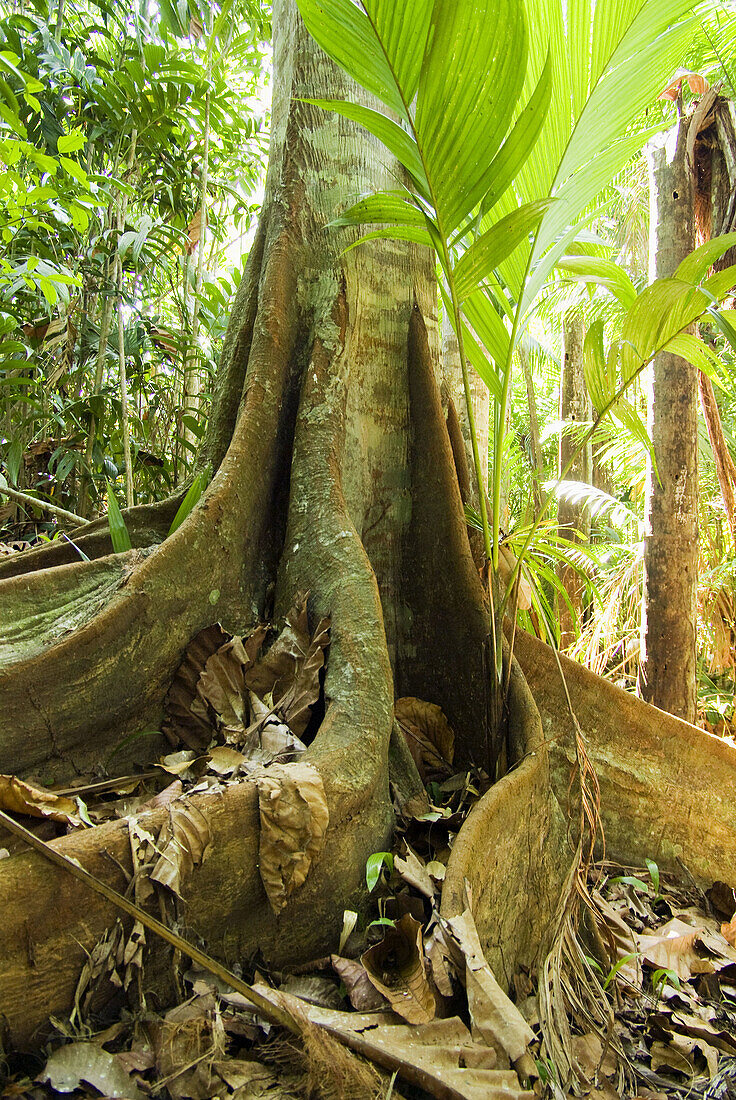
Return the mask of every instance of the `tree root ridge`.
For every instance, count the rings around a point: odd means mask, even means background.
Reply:
[[[487,699],[488,681],[483,664],[483,649],[489,630],[489,619],[480,578],[472,560],[452,447],[433,367],[424,319],[415,305],[409,323],[408,358],[412,435],[411,442],[412,513],[404,544],[403,593],[411,612],[411,649],[400,650],[397,694],[413,695],[441,705],[455,731],[461,758],[473,760],[493,775],[492,760],[488,760]]]

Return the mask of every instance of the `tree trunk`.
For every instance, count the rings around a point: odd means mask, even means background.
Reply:
[[[394,695],[414,695],[442,706],[455,731],[458,761],[476,759],[491,769],[500,749],[488,727],[487,610],[469,547],[452,447],[436,379],[438,339],[433,257],[420,247],[384,240],[344,253],[348,237],[325,233],[324,224],[359,193],[394,185],[398,169],[376,142],[348,121],[302,102],[306,98],[346,98],[357,92],[308,39],[291,0],[274,4],[274,96],[272,145],[262,219],[236,299],[224,347],[203,460],[216,472],[204,496],[175,534],[165,538],[178,499],[127,511],[136,550],[111,556],[104,521],[84,527],[74,540],[94,560],[80,561],[58,546],[20,556],[0,573],[0,771],[61,780],[99,767],[115,748],[118,768],[148,762],[158,746],[127,735],[159,727],[164,695],[191,637],[216,620],[236,632],[286,609],[298,591],[308,591],[312,618],[332,616],[324,717],[307,755],[324,783],[330,819],[320,856],[278,916],[270,910],[259,874],[258,791],[250,779],[217,794],[190,794],[183,802],[207,821],[213,852],[186,882],[176,919],[217,957],[236,964],[260,951],[273,966],[325,953],[338,943],[344,908],[359,908],[365,897],[365,858],[389,842],[393,819],[388,778]],[[511,693],[523,697],[521,711],[509,717],[508,750],[513,769],[489,792],[469,843],[460,844],[444,912],[456,911],[468,877],[485,942],[510,961],[532,962],[554,906],[555,868],[567,860],[548,783],[547,743],[557,736],[555,713],[546,712],[544,728],[514,669]],[[16,1044],[37,1043],[49,1014],[67,1014],[87,955],[118,916],[113,907],[31,851],[0,860],[0,1005]],[[127,822],[115,821],[52,842],[113,885],[124,888],[133,865]],[[149,940],[144,984],[164,993],[172,965],[167,947]],[[168,812],[159,808],[141,815],[143,828],[155,832]],[[600,681],[593,677],[579,698],[594,713]],[[496,922],[498,890],[508,893],[502,924]],[[736,832],[725,813],[724,846]]]
[[[574,454],[579,442],[579,436],[565,429],[590,421],[590,404],[584,379],[583,360],[584,327],[579,317],[567,314],[563,323],[563,353],[561,359],[560,398],[560,432],[558,470],[560,477]],[[573,643],[579,631],[584,611],[585,584],[578,571],[570,564],[562,564],[558,573],[569,602],[558,598],[558,617],[560,629],[560,648],[565,648]],[[560,536],[574,542],[587,540],[590,529],[589,517],[584,503],[562,499],[558,506],[558,527]],[[575,460],[566,475],[566,480],[590,483],[591,477],[590,447],[586,447]]]
[[[694,723],[696,715],[696,609],[698,552],[697,487],[697,368],[671,353],[660,353],[655,359],[649,382],[648,425],[658,468],[648,461],[644,550],[644,596],[642,601],[640,691],[643,698],[664,710]],[[682,117],[677,127],[649,145],[648,153],[651,191],[650,274],[652,278],[669,277],[695,246],[693,220],[692,183],[687,154],[688,121]]]
[[[235,633],[289,608],[297,591],[308,591],[312,616],[331,615],[331,641],[325,686],[327,713],[307,756],[323,774],[331,825],[319,866],[279,919],[273,918],[246,874],[229,884],[220,913],[192,899],[191,925],[219,954],[231,955],[230,920],[236,919],[239,955],[260,947],[273,959],[334,943],[345,906],[361,887],[367,855],[386,845],[391,818],[387,765],[395,695],[415,695],[442,707],[456,733],[456,757],[492,766],[484,653],[489,624],[480,579],[471,557],[455,467],[436,380],[439,344],[433,255],[423,247],[385,240],[342,254],[348,239],[323,227],[361,192],[394,186],[399,167],[374,140],[351,122],[304,103],[303,97],[349,99],[357,90],[313,45],[289,0],[278,0],[274,13],[275,88],[271,155],[260,227],[236,300],[222,356],[204,459],[216,472],[207,492],[182,526],[162,543],[176,501],[128,513],[138,542],[153,532],[158,545],[67,564],[55,548],[10,568],[0,586],[0,692],[0,771],[59,781],[100,766],[114,748],[119,768],[150,759],[157,745],[127,735],[159,727],[164,696],[190,638],[216,620]],[[23,921],[35,904],[23,883],[64,893],[67,925],[61,935],[43,922],[34,932],[34,997],[27,994],[29,957],[23,937],[11,937],[0,973],[0,1004],[20,1035],[70,996],[84,952],[115,916],[107,903],[91,903],[33,854],[0,861],[0,896],[12,900],[13,921]],[[126,843],[119,826],[102,828],[96,840],[59,840],[73,854],[101,844],[126,863]],[[74,541],[104,555],[102,524]],[[251,818],[257,801],[255,786],[247,781],[241,797]],[[117,874],[103,859],[97,869],[108,878]],[[283,935],[288,927],[300,928],[298,942]]]

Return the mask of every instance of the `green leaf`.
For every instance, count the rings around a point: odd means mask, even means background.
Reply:
[[[366,862],[366,882],[369,892],[372,892],[379,880],[383,866],[385,865],[390,873],[393,871],[393,855],[389,852],[377,852],[369,856]]]
[[[328,224],[328,228],[369,224],[382,224],[409,225],[427,227],[424,213],[403,193],[378,192],[359,200],[338,217]]]
[[[59,160],[66,172],[78,181],[86,186],[88,182],[88,177],[82,166],[72,159],[65,156],[60,156]]]
[[[367,16],[349,0],[297,0],[297,5],[308,31],[324,51],[355,80],[403,118],[407,118],[406,109],[385,53]]]
[[[429,31],[434,0],[410,0],[398,3],[394,0],[361,0],[362,7],[366,12],[385,53],[405,102],[410,105],[416,94]]]
[[[482,215],[489,211],[504,193],[518,174],[529,156],[539,136],[550,106],[553,85],[551,52],[548,51],[547,58],[537,86],[526,107],[519,116],[506,140],[488,168],[487,175],[489,184],[482,201]]]
[[[698,285],[707,275],[711,266],[731,248],[736,246],[736,232],[731,232],[707,241],[696,249],[678,265],[673,277],[682,281]]]
[[[636,953],[628,953],[619,959],[613,968],[610,970],[603,983],[603,990],[607,989],[614,980],[624,965],[637,958]]]
[[[662,350],[679,356],[694,365],[726,392],[728,392],[721,378],[722,365],[717,355],[695,335],[688,333],[680,333],[669,341]]]
[[[306,99],[303,101],[327,110],[331,110],[358,123],[380,140],[386,147],[404,166],[410,174],[420,194],[429,200],[429,190],[425,172],[415,140],[406,130],[384,115],[360,104],[337,100]]]
[[[417,140],[431,185],[439,222],[447,238],[481,199],[489,186],[488,170],[511,123],[525,78],[527,52],[526,22],[522,0],[455,0],[451,3],[434,3],[427,50],[420,76],[416,113]]]
[[[510,255],[520,242],[529,236],[553,200],[543,199],[525,205],[509,214],[481,236],[470,246],[454,268],[455,287],[458,298],[461,302],[478,287],[494,269]]]
[[[194,479],[181,504],[172,522],[168,532],[169,536],[173,534],[181,525],[191,512],[201,497],[208,480],[208,476],[206,472],[202,470]]]
[[[632,306],[637,296],[637,291],[625,270],[611,260],[600,257],[574,255],[562,257],[557,266],[582,281],[599,285],[610,291],[627,311]]]
[[[658,279],[642,291],[627,313],[622,327],[621,338],[621,377],[624,382],[632,377],[649,358],[667,344],[674,336],[694,322],[707,307],[709,300],[705,293],[678,279]]]
[[[126,525],[115,496],[113,487],[107,482],[108,517],[108,521],[113,549],[114,553],[121,553],[132,549],[132,545]]]
[[[82,148],[86,145],[86,139],[83,133],[78,128],[67,134],[62,134],[57,141],[57,148],[59,153],[63,154],[76,151]]]
[[[432,238],[428,230],[415,226],[391,226],[364,234],[356,241],[347,246],[343,251],[344,255],[358,246],[372,240],[385,239],[405,240],[430,247],[434,247]]]

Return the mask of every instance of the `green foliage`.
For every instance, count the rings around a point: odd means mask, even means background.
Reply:
[[[389,852],[377,852],[369,856],[366,862],[366,882],[369,892],[373,891],[377,885],[384,867],[385,867],[390,875],[393,871],[393,855]]]
[[[118,349],[122,334],[127,374],[131,453],[136,496],[143,502],[167,493],[191,472],[206,418],[211,379],[240,270],[227,274],[221,269],[229,239],[249,230],[255,207],[249,196],[262,175],[264,121],[250,105],[263,83],[263,39],[269,32],[267,11],[257,0],[228,0],[200,10],[195,1],[157,6],[144,0],[128,14],[105,0],[87,0],[80,6],[66,6],[60,36],[55,33],[56,8],[41,0],[22,16],[0,5],[0,54],[7,60],[0,90],[0,284],[0,460],[13,484],[21,482],[77,509],[104,507],[106,481],[116,479],[125,469]],[[205,128],[207,132],[207,236],[199,244]],[[49,443],[51,459],[42,469],[29,468],[27,448]],[[207,255],[198,278],[198,245]],[[116,331],[119,300],[124,330]],[[121,294],[116,270],[122,264]],[[186,381],[196,373],[196,388]]]
[[[112,545],[114,553],[122,553],[133,548],[126,525],[115,496],[113,487],[108,483],[107,490],[108,521]]]

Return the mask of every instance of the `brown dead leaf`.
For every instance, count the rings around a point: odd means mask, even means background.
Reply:
[[[695,974],[713,973],[716,968],[712,960],[698,953],[695,946],[702,943],[703,929],[695,928],[678,918],[673,918],[659,929],[657,935],[641,935],[637,937],[639,950],[642,959],[654,967],[672,970],[681,981],[687,981]]]
[[[66,824],[79,825],[80,819],[76,803],[73,799],[63,796],[57,796],[53,792],[41,789],[24,782],[12,775],[0,775],[0,806],[6,813],[49,819]]]
[[[380,1014],[338,1012],[304,1004],[289,997],[278,1003],[295,1006],[293,1011],[298,1012],[300,1004],[310,1021],[339,1037],[348,1046],[431,1095],[450,1100],[534,1100],[534,1093],[522,1089],[515,1071],[495,1069],[495,1054],[493,1050],[473,1040],[465,1024],[458,1018],[438,1019],[420,1026],[393,1024],[387,1016]],[[258,984],[257,991],[268,998],[284,996]]]
[[[208,769],[220,775],[227,776],[236,775],[243,766],[245,759],[243,753],[229,746],[212,746],[209,750]]]
[[[165,717],[162,730],[173,746],[182,742],[196,751],[206,748],[213,736],[213,730],[210,722],[192,713],[191,707],[196,695],[197,684],[208,659],[232,637],[217,622],[199,632],[188,645],[181,663],[174,676],[164,702]]]
[[[376,988],[371,981],[363,965],[358,961],[344,958],[333,954],[330,959],[333,968],[344,984],[350,1002],[357,1012],[367,1012],[388,1009],[388,1003],[386,999]]]
[[[249,761],[267,766],[274,762],[285,763],[296,758],[306,750],[306,746],[281,719],[273,707],[268,705],[252,692],[249,692],[251,716],[253,720],[246,733],[242,751]]]
[[[611,1076],[616,1073],[618,1067],[615,1053],[609,1048],[603,1058],[603,1047],[600,1037],[592,1032],[581,1035],[572,1036],[572,1048],[574,1057],[578,1067],[587,1081],[591,1083],[599,1072],[606,1076]]]
[[[297,663],[293,683],[282,693],[276,690],[273,697],[278,704],[279,712],[295,735],[299,738],[304,732],[310,719],[313,705],[319,700],[320,688],[320,673],[325,663],[325,652],[330,640],[330,617],[319,621],[304,660]]]
[[[404,697],[395,702],[395,716],[405,737],[412,756],[423,779],[439,774],[447,775],[452,764],[454,753],[454,734],[439,706],[411,697]]]
[[[291,893],[304,882],[311,867],[321,853],[329,820],[329,813],[321,776],[313,765],[303,762],[283,764],[273,764],[266,773],[257,777],[261,829],[259,851],[259,868],[262,881],[272,909],[276,914],[284,907]]]
[[[405,858],[394,856],[394,868],[401,878],[431,901],[434,897],[436,890],[435,885],[427,871],[423,862],[409,846],[405,844]]]
[[[728,921],[733,913],[736,920],[734,912],[736,905],[736,890],[721,880],[717,880],[705,893],[712,910],[719,919]]]
[[[684,82],[687,82],[692,93],[696,95],[701,95],[709,89],[709,85],[707,80],[699,74],[685,69],[679,69],[660,95],[658,99],[665,99],[673,102],[677,100]]]
[[[201,206],[194,214],[187,227],[187,242],[185,248],[187,255],[191,255],[197,247],[201,238],[202,216]],[[194,25],[196,29],[196,24],[192,19],[190,26]],[[200,36],[197,33],[196,37]]]
[[[247,720],[247,702],[244,696],[244,670],[250,663],[241,638],[235,635],[208,658],[196,685],[196,694],[192,704],[192,712],[207,721],[210,710],[215,713],[217,725],[243,731]]]
[[[467,907],[462,914],[449,919],[445,923],[465,959],[468,1003],[474,1034],[480,1035],[489,1046],[500,1047],[513,1063],[526,1054],[529,1045],[534,1039],[534,1034],[517,1008],[500,987],[486,961],[471,912]]]
[[[184,884],[195,868],[205,860],[211,841],[209,824],[205,815],[192,804],[179,804],[170,807],[168,820],[162,828],[157,844],[161,854],[151,873],[151,880],[167,888],[181,898]]]
[[[435,924],[429,936],[424,939],[424,953],[429,963],[431,977],[441,996],[449,999],[453,996],[454,990],[452,982],[452,976],[454,969],[443,929],[440,924]]]
[[[206,1100],[217,1095],[220,1087],[220,1077],[214,1067],[217,1062],[224,1057],[226,1038],[218,1005],[214,996],[210,993],[194,997],[169,1011],[163,1020],[148,1018],[146,1028],[154,1050],[158,1074],[166,1081],[166,1087],[173,1100]]]
[[[650,1047],[651,1068],[655,1072],[664,1066],[674,1070],[690,1078],[697,1075],[695,1060],[691,1050],[673,1040],[672,1042],[664,1042],[660,1040],[655,1040]]]
[[[390,1003],[394,1011],[411,1024],[422,1024],[433,1020],[436,1012],[435,998],[427,978],[422,941],[422,925],[407,913],[392,927],[387,928],[384,939],[363,954],[361,961],[372,984]]]
[[[642,983],[642,968],[638,952],[639,948],[635,934],[621,916],[605,898],[595,889],[591,894],[596,905],[591,914],[608,953],[607,963],[609,970],[625,959],[616,973],[616,984],[622,986],[624,992],[637,995]]]
[[[293,682],[298,668],[305,659],[310,647],[306,594],[300,594],[286,618],[284,626],[273,643],[261,659],[248,669],[245,680],[247,688],[262,699],[271,694],[275,704]]]
[[[721,933],[731,947],[736,948],[736,913],[729,923],[721,923]]]

